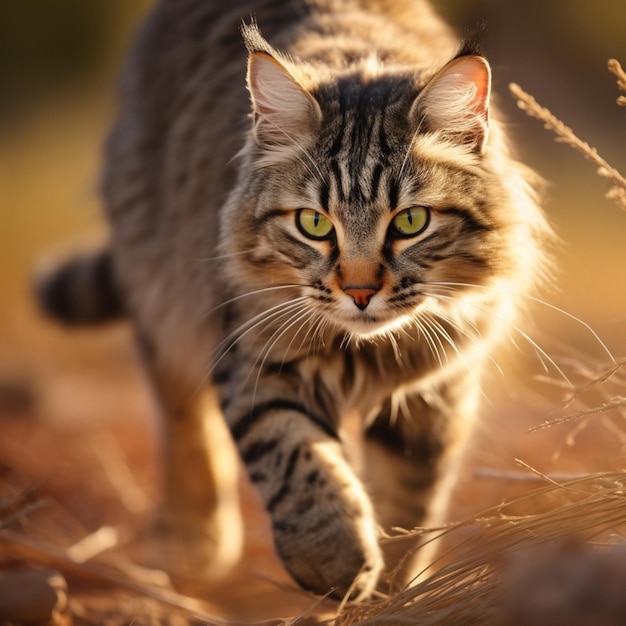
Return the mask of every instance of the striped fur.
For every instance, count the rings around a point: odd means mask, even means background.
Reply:
[[[458,51],[454,37],[423,0],[283,0],[222,2],[203,0],[161,0],[141,29],[122,80],[121,113],[107,145],[103,192],[112,229],[111,245],[117,281],[141,337],[147,363],[166,414],[166,526],[196,540],[195,576],[224,544],[234,548],[221,561],[235,558],[238,535],[236,519],[217,513],[233,503],[224,484],[228,469],[215,470],[214,411],[197,408],[198,389],[218,394],[220,410],[271,519],[277,551],[294,579],[315,592],[366,597],[403,555],[378,545],[378,528],[435,523],[444,515],[447,495],[476,410],[482,365],[509,331],[522,298],[539,280],[543,264],[542,242],[549,232],[532,192],[533,175],[511,158],[496,115],[489,106],[490,70],[482,56]],[[414,207],[424,207],[422,231],[407,236],[397,224],[412,225]],[[318,238],[305,229],[303,208],[314,211],[314,224],[332,227]]]

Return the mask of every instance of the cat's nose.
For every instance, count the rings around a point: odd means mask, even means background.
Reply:
[[[373,285],[358,285],[354,286],[350,285],[342,289],[348,295],[352,297],[356,305],[360,310],[364,310],[368,305],[372,297],[378,292],[378,288]]]

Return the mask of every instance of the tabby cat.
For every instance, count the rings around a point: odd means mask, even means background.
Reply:
[[[502,129],[490,111],[490,67],[477,50],[459,46],[451,31],[423,0],[160,0],[142,27],[122,77],[120,114],[107,143],[102,188],[111,230],[109,249],[71,262],[43,285],[40,296],[51,314],[76,322],[99,321],[124,314],[131,317],[164,414],[165,490],[162,529],[198,578],[237,559],[241,544],[233,461],[216,416],[221,413],[270,518],[277,552],[296,582],[316,592],[367,597],[402,557],[408,546],[379,545],[379,530],[436,523],[443,516],[462,448],[477,410],[483,365],[509,331],[524,294],[534,287],[543,267],[542,241],[549,232],[534,195],[532,174],[510,157]]]

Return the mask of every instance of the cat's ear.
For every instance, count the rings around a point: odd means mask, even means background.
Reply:
[[[258,143],[268,145],[283,145],[295,142],[311,131],[321,115],[318,103],[299,83],[282,63],[265,51],[255,51],[250,54],[247,80],[253,106],[254,134]]]
[[[491,83],[491,71],[487,62],[482,56],[470,55],[457,58],[449,63],[433,77],[417,98],[411,111],[411,118],[418,124],[425,122],[428,129],[432,131],[440,131],[454,140],[470,146],[478,153],[484,152],[489,130],[489,106]]]

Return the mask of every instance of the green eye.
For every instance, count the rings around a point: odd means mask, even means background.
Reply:
[[[312,209],[300,209],[296,215],[296,223],[300,231],[306,236],[312,239],[322,240],[327,238],[333,233],[334,229],[333,225],[329,218],[317,211]]]
[[[402,211],[393,218],[392,223],[395,234],[404,237],[410,237],[415,236],[422,232],[428,225],[430,217],[430,212],[428,208],[420,206],[416,206]]]

